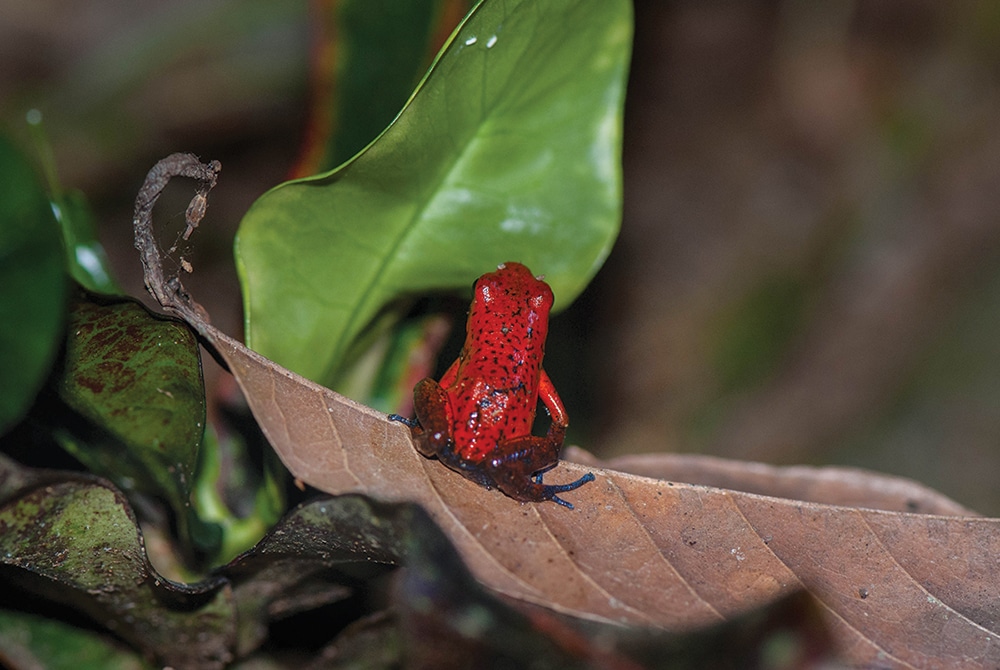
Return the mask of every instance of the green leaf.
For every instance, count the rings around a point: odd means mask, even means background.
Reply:
[[[149,564],[136,521],[123,495],[95,478],[51,474],[36,487],[0,504],[0,565],[5,566],[0,578],[83,612],[136,647],[175,667],[221,667],[222,661],[228,660],[235,635],[235,615],[229,591],[219,578],[191,587],[172,584],[155,573]],[[0,604],[7,607],[25,603],[24,593],[14,593],[6,582],[0,590]],[[0,457],[0,476],[19,467]]]
[[[295,173],[304,176],[331,169],[353,156],[382,132],[400,110],[430,63],[442,40],[469,9],[471,0],[342,0],[321,6],[322,43],[313,52],[312,70],[321,76],[313,85],[318,91],[312,112],[312,129],[303,159]]]
[[[239,649],[243,653],[263,642],[269,617],[283,617],[344,599],[350,593],[347,587],[383,574],[402,561],[405,535],[410,527],[410,505],[388,506],[376,504],[361,496],[342,496],[334,498],[325,497],[296,507],[277,523],[258,544],[218,572],[232,580],[234,600],[237,610]]]
[[[49,371],[62,338],[66,291],[63,250],[59,230],[43,188],[25,160],[5,138],[0,137],[0,381],[0,435],[27,412]]]
[[[70,275],[81,285],[91,291],[110,294],[123,294],[122,290],[113,279],[105,250],[98,240],[93,220],[93,215],[83,194],[78,192],[63,192],[53,196],[51,206],[62,229]]]
[[[620,158],[621,108],[631,33],[631,6],[627,0],[485,1],[461,24],[396,121],[358,156],[331,173],[280,185],[260,198],[245,216],[237,238],[237,261],[243,284],[248,343],[258,352],[309,378],[333,386],[356,339],[387,304],[409,296],[462,288],[503,261],[518,260],[547,277],[561,309],[578,295],[606,257],[620,224]]]
[[[201,446],[192,499],[198,517],[203,521],[212,524],[220,530],[221,536],[215,555],[210,557],[210,564],[215,565],[227,562],[252,547],[281,516],[285,508],[283,491],[280,485],[278,472],[286,472],[270,449],[264,453],[263,477],[257,472],[259,463],[248,453],[247,444],[238,431],[228,430],[218,431],[218,424],[209,424]],[[238,515],[233,509],[243,511],[244,515]]]
[[[143,662],[140,656],[134,652],[123,648],[109,636],[78,628],[59,621],[7,610],[0,610],[0,656],[14,667],[23,668],[46,668],[50,670],[140,670],[153,667]]]
[[[75,191],[66,191],[59,182],[54,152],[43,124],[43,115],[37,108],[27,112],[26,119],[30,134],[34,140],[37,160],[47,182],[51,209],[62,230],[69,272],[73,279],[89,290],[113,294],[123,293],[112,278],[109,262],[103,247],[98,240],[91,210],[83,194]]]
[[[64,373],[57,384],[59,398],[87,421],[62,424],[55,433],[61,444],[93,472],[112,479],[126,490],[134,488],[163,497],[171,504],[183,525],[188,515],[188,502],[205,422],[205,395],[197,343],[190,330],[179,321],[153,314],[131,299],[108,299],[80,293],[73,297]]]

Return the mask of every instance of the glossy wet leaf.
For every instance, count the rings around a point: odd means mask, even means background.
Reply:
[[[41,184],[24,158],[7,139],[0,135],[0,381],[0,434],[21,418],[29,408],[49,371],[62,339],[66,289],[65,264],[59,229]]]
[[[100,293],[121,294],[122,290],[115,281],[111,273],[110,266],[105,250],[98,240],[93,218],[93,214],[83,194],[78,192],[65,192],[57,195],[51,202],[52,208],[62,229],[69,271],[73,279],[86,289]]]
[[[37,108],[29,111],[26,116],[29,133],[34,140],[35,158],[46,182],[51,210],[61,229],[66,256],[66,263],[70,276],[79,284],[92,291],[120,294],[121,290],[111,276],[109,262],[103,247],[98,240],[92,212],[84,195],[79,191],[66,190],[60,182],[54,151],[43,121],[43,115]]]
[[[127,489],[132,487],[166,498],[184,523],[205,421],[205,399],[200,360],[196,340],[189,329],[176,320],[154,315],[132,299],[107,299],[80,292],[72,300],[64,371],[57,385],[60,398],[87,422],[63,422],[56,433],[62,444],[92,471],[114,480]]]
[[[560,0],[545,3],[485,0],[458,29],[394,124],[359,155],[330,174],[280,185],[258,200],[243,219],[237,241],[237,258],[243,282],[248,340],[255,349],[307,377],[333,382],[354,341],[388,303],[432,291],[466,289],[476,277],[506,260],[522,261],[552,284],[559,308],[570,303],[598,269],[617,233],[620,216],[620,136],[622,96],[631,35],[631,6],[626,0]]]

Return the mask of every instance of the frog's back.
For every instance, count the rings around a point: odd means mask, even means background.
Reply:
[[[553,300],[551,289],[542,281],[535,278],[525,266],[508,262],[496,272],[484,275],[476,282],[474,299],[470,308],[466,338],[454,384],[449,390],[454,414],[456,451],[471,460],[482,460],[502,442],[531,434],[537,402],[549,313]]]

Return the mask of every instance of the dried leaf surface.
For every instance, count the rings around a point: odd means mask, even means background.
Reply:
[[[476,485],[414,451],[406,427],[277,366],[202,322],[198,329],[216,345],[238,379],[261,426],[286,465],[301,480],[331,494],[362,493],[387,501],[418,501],[450,537],[480,581],[509,596],[586,618],[682,630],[720,621],[804,588],[820,603],[845,655],[854,662],[895,667],[1000,663],[1000,591],[996,581],[998,520],[973,517],[961,507],[918,485],[904,486],[900,479],[866,474],[845,489],[845,497],[861,505],[870,492],[869,506],[917,506],[945,514],[919,514],[834,505],[728,490],[564,463],[546,476],[549,482],[569,481],[592,469],[598,480],[566,496],[577,507],[572,512],[553,504],[522,504]],[[749,480],[780,482],[789,490],[824,483],[828,491],[853,478],[848,470],[824,478],[822,470],[780,471],[748,465]],[[727,475],[733,483],[740,478],[731,467]]]
[[[978,514],[934,490],[911,480],[848,467],[777,466],[694,454],[646,454],[621,457],[601,462],[584,450],[570,446],[563,454],[563,459],[653,478],[697,484],[830,505],[871,508],[892,511],[959,516],[978,516]]]
[[[792,472],[747,465],[752,489],[792,492],[811,488],[822,503],[672,481],[566,462],[546,475],[549,482],[571,481],[591,469],[597,480],[565,496],[577,506],[571,511],[551,503],[522,504],[475,484],[415,451],[406,427],[272,363],[207,324],[204,311],[186,294],[177,279],[165,281],[148,215],[166,177],[182,174],[200,179],[204,193],[214,182],[218,164],[201,164],[192,156],[174,155],[154,167],[137,201],[135,225],[149,289],[163,306],[186,319],[216,349],[236,377],[260,426],[287,467],[299,479],[331,494],[362,493],[386,501],[412,501],[422,505],[453,542],[476,578],[510,597],[590,619],[675,630],[690,629],[725,620],[803,588],[817,601],[847,661],[869,667],[979,667],[1000,665],[1000,590],[997,579],[1000,521],[978,517],[919,486],[900,486],[899,478],[855,477],[841,470],[826,478],[821,471]],[[713,477],[739,484],[738,471],[704,462]],[[662,463],[633,461],[636,470],[663,475]],[[936,510],[938,514],[889,511],[902,504],[904,509]],[[852,486],[840,486],[837,480],[853,480]],[[852,501],[857,507],[831,503]]]

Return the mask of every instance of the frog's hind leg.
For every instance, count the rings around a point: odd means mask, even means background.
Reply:
[[[594,476],[590,473],[569,484],[551,485],[544,484],[542,480],[543,474],[558,465],[558,444],[548,438],[529,436],[511,441],[503,444],[503,455],[494,455],[489,461],[491,478],[500,490],[514,499],[527,502],[542,502],[550,500],[569,509],[573,509],[573,505],[560,498],[557,494],[573,490],[593,480]]]

